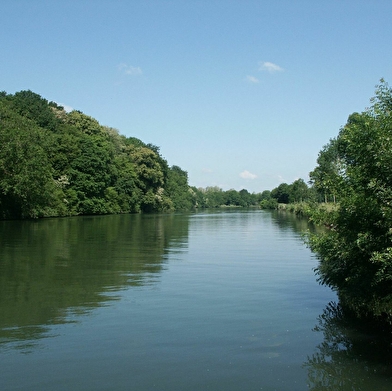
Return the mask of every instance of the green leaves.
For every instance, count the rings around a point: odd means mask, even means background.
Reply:
[[[168,173],[168,179],[166,189],[167,194],[172,201],[175,209],[180,210],[189,210],[194,207],[195,203],[195,198],[193,192],[191,192],[188,183],[188,173],[177,166],[172,166]]]
[[[0,94],[0,218],[26,218],[64,215],[118,213],[148,211],[159,211],[173,209],[174,205],[170,197],[176,198],[176,207],[189,208],[194,204],[190,201],[187,174],[178,167],[174,170],[178,175],[172,175],[169,186],[169,176],[170,170],[166,160],[160,155],[158,147],[152,144],[146,144],[137,138],[120,136],[116,129],[100,125],[98,121],[76,110],[68,113],[54,102],[49,102],[31,91],[22,91],[14,95]]]
[[[321,235],[311,237],[309,242],[311,249],[317,253],[320,261],[317,271],[321,283],[328,285],[337,291],[341,300],[359,315],[388,316],[392,321],[392,238],[391,234],[392,220],[392,120],[390,111],[392,107],[392,89],[383,81],[377,89],[376,96],[372,100],[373,106],[363,113],[355,113],[350,116],[346,125],[340,131],[338,137],[330,142],[319,154],[318,166],[311,174],[315,186],[324,191],[333,189],[339,202],[339,207],[334,215],[329,216],[332,229]]]
[[[329,143],[323,147],[318,156],[317,162],[318,164],[316,168],[309,174],[311,182],[315,188],[323,197],[325,202],[331,201],[336,202],[336,197],[338,193],[338,189],[342,189],[343,182],[345,175],[345,162],[340,156],[340,146],[341,140],[335,139],[331,139]]]
[[[0,113],[1,117],[0,138],[0,216],[4,218],[17,217],[39,217],[45,215],[45,210],[52,207],[55,202],[55,195],[62,192],[56,187],[52,176],[53,170],[47,157],[46,150],[47,146],[50,141],[50,135],[36,125],[33,121],[21,116],[10,109],[8,102],[0,99]]]

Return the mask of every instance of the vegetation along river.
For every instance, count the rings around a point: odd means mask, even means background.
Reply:
[[[301,239],[301,232],[307,229],[307,223],[290,215],[258,210],[230,210],[191,213],[122,215],[0,222],[0,390],[58,391],[187,390],[280,390],[392,390],[392,379],[388,351],[370,337],[352,329],[339,315],[335,294],[317,283],[313,270],[318,262]]]

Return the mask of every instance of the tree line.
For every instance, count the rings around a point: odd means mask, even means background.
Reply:
[[[189,186],[187,172],[176,165],[170,166],[156,145],[148,144],[134,137],[125,137],[113,128],[101,125],[97,120],[77,110],[66,112],[62,106],[48,101],[32,91],[28,90],[12,94],[0,92],[0,219],[31,218],[59,216],[188,210],[196,207],[241,206],[257,205],[259,201],[256,194],[251,194],[245,189],[240,191],[232,190],[224,191],[219,188],[198,188]]]
[[[279,204],[287,204],[307,202],[316,202],[317,198],[317,192],[315,188],[307,184],[303,179],[299,178],[290,184],[282,183],[275,188],[271,190],[266,190],[261,193],[260,198],[260,207],[263,209],[277,209]]]
[[[0,219],[27,218],[89,214],[104,214],[182,210],[228,206],[274,208],[279,204],[307,202],[316,205],[334,204],[333,209],[316,208],[312,219],[329,227],[324,233],[308,234],[307,243],[320,259],[316,272],[320,282],[337,291],[341,305],[359,317],[384,318],[392,325],[392,90],[382,79],[371,102],[371,106],[363,112],[351,114],[337,136],[329,141],[319,152],[316,168],[309,173],[310,183],[298,178],[292,184],[282,183],[274,189],[252,194],[245,190],[223,190],[218,187],[197,188],[189,185],[187,172],[177,166],[170,166],[156,145],[145,143],[134,137],[124,137],[115,129],[100,124],[97,120],[77,110],[66,112],[63,107],[30,91],[23,91],[13,94],[0,92]]]

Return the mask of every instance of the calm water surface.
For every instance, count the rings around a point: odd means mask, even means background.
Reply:
[[[318,263],[301,241],[301,231],[307,228],[304,221],[268,212],[231,210],[185,214],[105,216],[52,219],[28,222],[0,222],[0,390],[84,390],[225,390],[392,390],[390,361],[370,339],[340,325],[338,312],[330,302],[336,300],[334,293],[318,285],[312,269]]]

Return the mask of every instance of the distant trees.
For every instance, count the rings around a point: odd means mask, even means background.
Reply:
[[[282,183],[275,188],[270,191],[267,190],[261,193],[260,202],[260,206],[264,209],[273,209],[277,208],[278,204],[284,204],[306,202],[314,201],[315,197],[314,190],[305,183],[303,179],[296,179],[292,184]]]
[[[195,199],[197,207],[204,208],[231,207],[245,207],[258,206],[260,199],[260,194],[254,193],[249,193],[245,188],[239,191],[232,189],[226,191],[216,186],[213,187],[201,188],[192,187],[192,192],[194,200]]]

